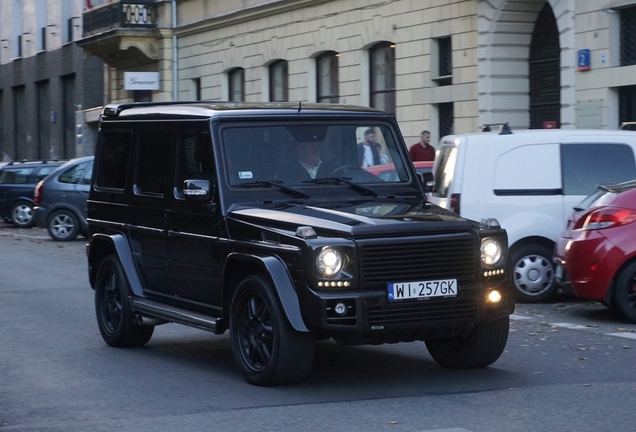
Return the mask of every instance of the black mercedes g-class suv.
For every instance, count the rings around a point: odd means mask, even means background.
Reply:
[[[258,385],[278,385],[301,381],[311,369],[315,341],[330,338],[345,345],[424,341],[433,359],[446,368],[486,367],[498,359],[507,343],[509,319],[514,307],[510,281],[506,233],[495,220],[470,221],[426,201],[427,181],[416,174],[394,116],[371,108],[336,105],[276,103],[246,104],[203,102],[171,102],[107,105],[101,115],[94,173],[88,203],[89,244],[87,249],[90,283],[94,289],[98,327],[107,344],[118,347],[142,346],[150,340],[155,326],[171,321],[221,334],[229,329],[234,356],[247,382]],[[376,164],[392,164],[398,177],[387,182],[374,174]]]

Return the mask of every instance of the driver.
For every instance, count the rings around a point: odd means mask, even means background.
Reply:
[[[335,168],[329,164],[324,162],[321,158],[322,143],[318,141],[311,141],[296,143],[296,158],[288,163],[279,174],[276,178],[288,183],[299,183],[303,181],[308,180],[327,177]]]

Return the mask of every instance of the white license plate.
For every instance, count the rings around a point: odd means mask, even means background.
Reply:
[[[388,300],[393,301],[409,299],[423,299],[439,297],[452,297],[457,296],[458,292],[457,279],[447,279],[445,280],[419,281],[415,282],[401,282],[388,284]]]

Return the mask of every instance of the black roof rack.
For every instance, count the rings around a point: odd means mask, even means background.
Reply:
[[[627,130],[636,131],[636,122],[632,121],[633,122],[622,122],[619,128],[619,130]]]
[[[499,135],[503,135],[512,134],[512,131],[507,121],[504,123],[497,123],[485,124],[480,127],[480,132],[491,132],[491,126],[499,126]]]
[[[62,161],[58,159],[42,160],[32,160],[22,159],[24,160],[16,161],[12,161],[7,164],[8,165],[16,165],[26,163],[36,164],[38,163],[42,164],[53,163],[57,163]]]

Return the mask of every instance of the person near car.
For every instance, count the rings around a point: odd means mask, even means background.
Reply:
[[[423,130],[421,134],[419,142],[415,144],[410,147],[409,152],[410,157],[413,162],[422,161],[433,161],[435,158],[435,151],[434,147],[430,143],[430,132],[427,130]]]
[[[321,158],[322,143],[317,141],[312,141],[308,142],[301,142],[296,144],[297,158],[287,165],[282,172],[277,178],[287,182],[291,182],[295,183],[317,178],[322,178],[326,177],[333,171],[333,167],[328,164],[323,162]]]
[[[373,128],[368,128],[364,134],[364,140],[362,143],[358,143],[358,158],[360,162],[362,168],[389,163],[385,156],[381,154],[381,145],[376,140],[376,135]]]

